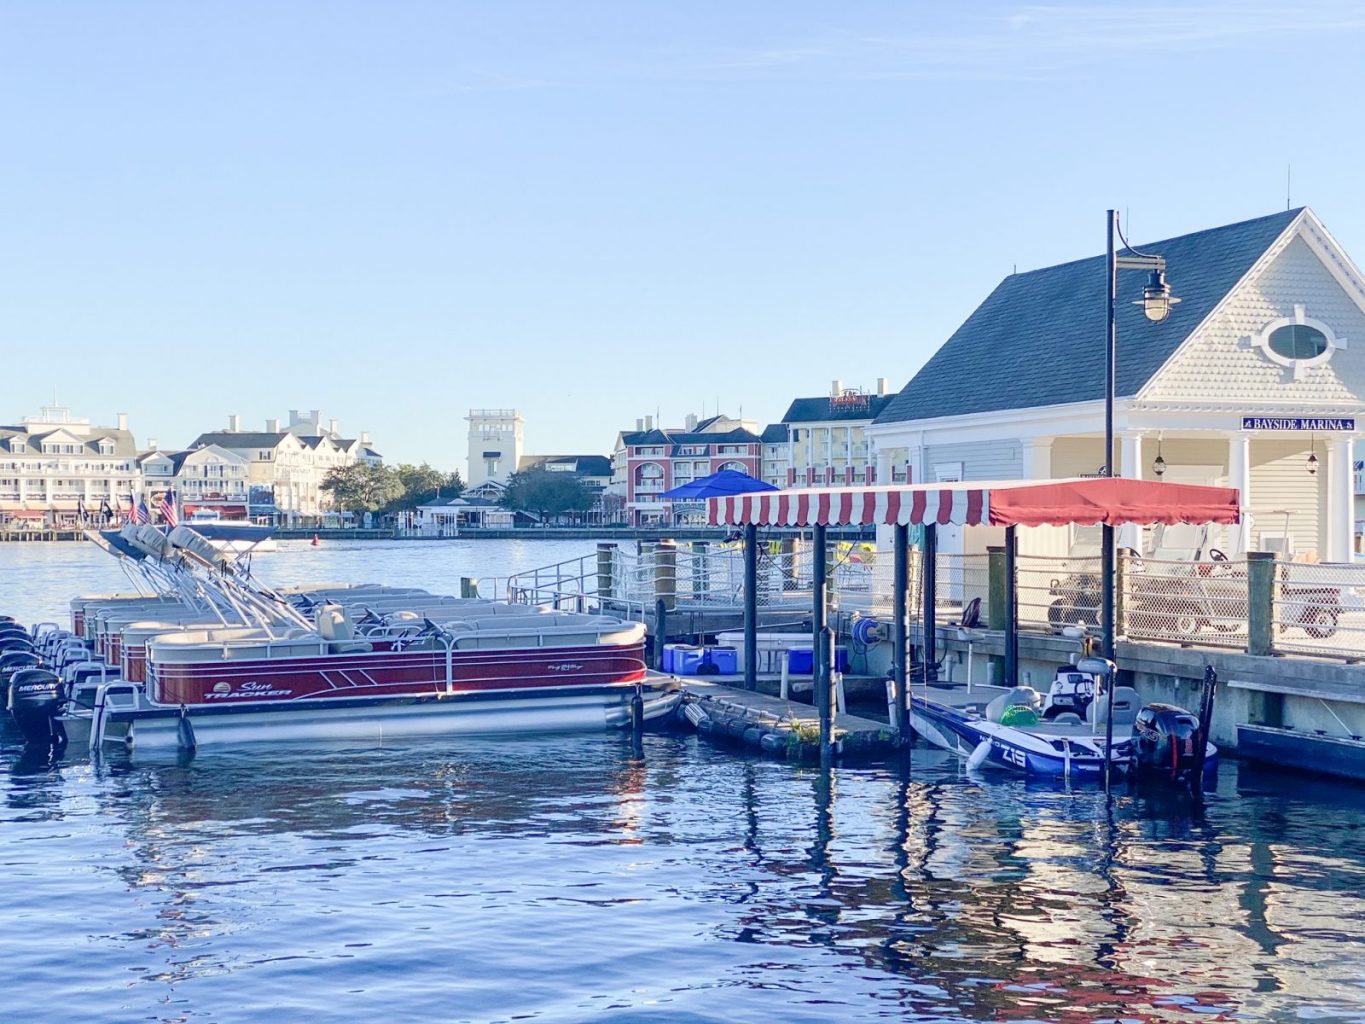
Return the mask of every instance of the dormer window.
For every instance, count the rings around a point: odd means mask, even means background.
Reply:
[[[1307,368],[1322,365],[1330,360],[1335,350],[1347,348],[1347,339],[1336,336],[1328,324],[1307,316],[1304,305],[1296,305],[1294,315],[1270,322],[1257,335],[1250,339],[1253,348],[1259,348],[1269,360],[1279,365],[1291,368],[1293,379],[1302,379]]]
[[[12,452],[17,454],[26,453],[26,443],[22,441],[14,440],[11,447]]]

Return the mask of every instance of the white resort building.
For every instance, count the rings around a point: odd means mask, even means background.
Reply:
[[[1365,279],[1312,211],[1304,208],[1138,246],[1165,259],[1171,292],[1181,300],[1163,323],[1148,322],[1138,305],[1147,275],[1120,270],[1118,290],[1114,467],[1124,477],[1234,486],[1241,491],[1245,523],[1215,543],[1229,554],[1246,550],[1278,550],[1306,560],[1349,561],[1355,549],[1355,438],[1365,413]],[[914,482],[1074,477],[1097,474],[1103,465],[1106,287],[1104,255],[1006,277],[866,430],[878,453],[878,480],[890,480],[893,467],[906,466]],[[1037,553],[1056,553],[1070,538],[1032,529],[1020,539]],[[960,530],[941,538],[942,551],[961,550]],[[993,531],[977,530],[971,545],[988,542]]]
[[[833,380],[829,395],[794,399],[780,422],[766,427],[762,434],[761,479],[777,487],[837,486],[892,481],[876,478],[876,460],[866,438],[866,430],[890,400],[886,378],[878,378],[875,395],[856,388],[845,388],[841,380]]]
[[[0,525],[75,526],[82,508],[90,519],[98,516],[104,507],[115,508],[121,502],[125,509],[130,492],[139,489],[137,450],[124,413],[118,415],[117,427],[94,426],[88,419],[73,417],[67,407],[44,407],[37,416],[24,417],[17,426],[0,426]]]

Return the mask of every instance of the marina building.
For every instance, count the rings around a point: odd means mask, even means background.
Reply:
[[[683,429],[655,428],[652,416],[637,420],[637,430],[619,433],[613,457],[613,488],[624,495],[625,522],[634,525],[704,523],[705,502],[673,503],[661,497],[664,491],[723,469],[735,470],[756,477],[760,475],[762,442],[755,423],[719,415],[703,420],[690,414]]]
[[[1237,487],[1243,503],[1243,523],[1212,543],[1228,553],[1269,549],[1304,560],[1349,561],[1354,551],[1355,440],[1365,411],[1365,278],[1311,210],[1302,208],[1142,245],[1140,251],[1163,256],[1172,293],[1180,300],[1163,322],[1150,322],[1140,309],[1146,273],[1118,273],[1114,467],[1124,477]],[[1107,261],[1103,255],[1006,277],[878,415],[865,434],[877,449],[878,479],[888,480],[894,466],[904,464],[914,482],[1076,477],[1098,474],[1103,467]],[[1041,529],[1025,531],[1038,554],[1062,551],[1071,538]],[[962,550],[961,530],[940,531],[941,551]],[[980,529],[972,543],[990,542],[990,530]]]
[[[828,395],[794,399],[780,422],[767,426],[762,435],[762,479],[777,487],[806,487],[876,482],[876,459],[866,436],[866,430],[890,400],[886,378],[878,378],[875,394],[844,387],[842,381],[834,380]]]
[[[140,488],[136,445],[125,414],[119,414],[114,427],[93,425],[89,419],[74,417],[68,407],[54,406],[43,407],[37,415],[22,418],[18,425],[0,427],[0,525],[75,526],[83,509],[91,518],[99,515],[106,503],[110,509],[126,503],[129,493]]]

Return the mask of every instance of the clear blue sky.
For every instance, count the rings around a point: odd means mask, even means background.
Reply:
[[[1284,209],[1289,163],[1295,204],[1310,203],[1357,261],[1365,261],[1360,95],[1365,9],[1359,2],[1019,3],[605,2],[7,3],[0,6],[0,339],[0,422],[16,420],[53,397],[100,422],[129,411],[136,435],[180,445],[238,412],[249,426],[294,407],[320,407],[349,433],[368,428],[387,457],[463,469],[463,416],[470,405],[515,405],[524,411],[531,451],[608,451],[618,429],[657,409],[670,424],[703,405],[773,421],[795,394],[821,394],[832,377],[870,386],[878,375],[900,387],[1005,273],[1098,253],[1108,205],[1129,210],[1130,238],[1153,239]]]

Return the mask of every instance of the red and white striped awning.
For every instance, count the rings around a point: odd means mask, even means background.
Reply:
[[[932,484],[803,489],[735,495],[709,500],[710,522],[714,525],[812,526],[913,525],[1035,525],[1155,523],[1236,523],[1238,519],[1238,493],[1236,489],[1113,478],[1083,478],[1045,481],[959,482]]]

